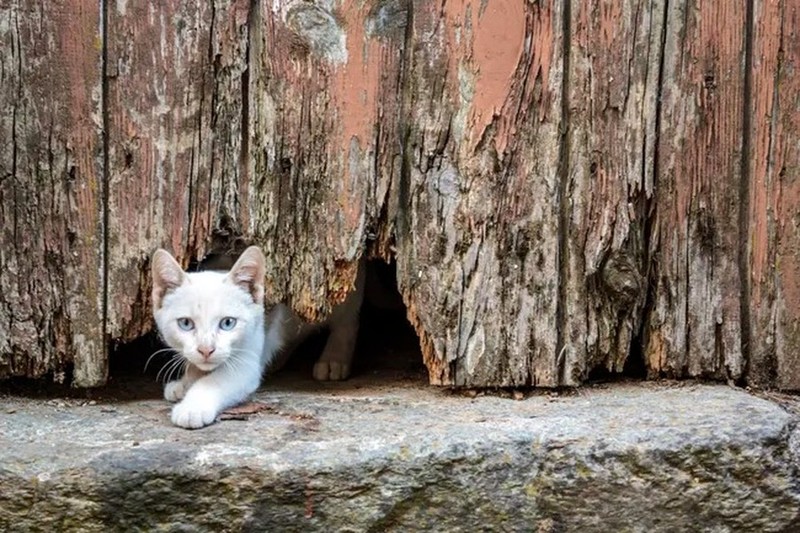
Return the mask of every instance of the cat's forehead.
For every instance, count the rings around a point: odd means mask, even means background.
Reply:
[[[227,279],[226,273],[214,272],[199,272],[195,273],[188,273],[183,284],[168,295],[164,301],[164,307],[180,308],[182,312],[187,314],[206,313],[229,313],[235,311],[243,312],[253,303],[250,295]]]

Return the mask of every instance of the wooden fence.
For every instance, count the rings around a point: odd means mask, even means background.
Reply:
[[[137,338],[151,328],[147,260],[156,246],[171,248],[185,264],[207,253],[214,231],[237,234],[267,251],[269,298],[286,300],[307,317],[322,316],[351,284],[360,254],[397,259],[398,284],[419,337],[432,384],[576,386],[596,367],[619,373],[629,357],[642,357],[649,376],[700,377],[788,389],[800,387],[800,5],[786,0],[482,0],[383,0],[355,1],[243,0],[169,1],[0,0],[0,376],[71,375],[74,386],[100,385],[106,378],[109,345]]]

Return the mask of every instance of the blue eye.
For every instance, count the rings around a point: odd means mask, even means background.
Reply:
[[[182,317],[177,319],[178,325],[181,330],[186,331],[190,331],[194,329],[194,324],[192,319],[186,317]]]
[[[219,328],[224,331],[229,331],[233,329],[237,323],[237,319],[233,317],[226,317],[221,320],[219,324]]]

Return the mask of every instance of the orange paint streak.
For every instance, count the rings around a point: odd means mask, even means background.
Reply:
[[[515,0],[510,0],[503,2],[489,2],[483,14],[478,13],[476,8],[472,10],[472,26],[474,30],[474,39],[471,52],[472,66],[476,73],[475,93],[472,108],[474,128],[472,139],[473,144],[477,143],[484,129],[492,123],[496,118],[500,118],[500,127],[495,140],[498,152],[503,152],[513,131],[514,114],[503,112],[522,55],[525,37],[525,15],[522,2]],[[552,44],[550,39],[546,39],[541,44]],[[552,28],[548,20],[547,29]]]
[[[335,69],[331,92],[336,103],[339,117],[340,154],[333,154],[335,158],[341,158],[342,164],[344,189],[337,199],[345,228],[337,227],[336,231],[351,231],[356,229],[363,214],[362,194],[364,189],[363,182],[368,178],[357,173],[353,175],[349,157],[354,157],[359,164],[368,150],[374,150],[373,143],[377,118],[377,96],[380,82],[381,44],[376,40],[367,38],[364,26],[371,4],[352,0],[345,0],[338,14],[347,33],[347,63]],[[358,154],[351,154],[351,147],[359,147]],[[334,243],[339,235],[334,235]]]
[[[506,108],[512,96],[512,90],[524,50],[526,34],[526,15],[524,4],[515,0],[501,0],[487,3],[484,13],[480,11],[480,3],[474,3],[467,0],[457,0],[444,3],[445,36],[448,66],[446,75],[453,94],[461,96],[459,73],[460,69],[466,69],[474,78],[472,102],[460,102],[461,106],[470,103],[469,122],[470,145],[474,147],[480,140],[485,129],[497,120],[498,126],[495,135],[496,148],[500,154],[504,151],[514,131],[515,109],[511,112]],[[553,45],[552,24],[548,17],[538,18],[534,32],[534,63],[530,73],[534,77],[541,72],[546,77]]]
[[[781,138],[780,132],[772,129],[772,116],[774,104],[774,77],[778,70],[778,56],[776,52],[780,46],[780,20],[779,5],[766,2],[758,4],[761,9],[754,18],[756,22],[755,33],[757,46],[767,52],[755,55],[753,78],[757,82],[753,84],[752,137],[752,154],[749,159],[751,176],[751,209],[750,213],[751,229],[750,241],[751,249],[752,303],[761,304],[763,288],[768,292],[772,281],[765,278],[766,274],[771,271],[770,264],[774,250],[770,250],[770,219],[775,216],[777,196],[780,185],[774,170],[782,165],[782,150],[770,153],[771,142],[774,137]],[[779,160],[770,161],[773,156]],[[781,124],[775,124],[779,130]]]

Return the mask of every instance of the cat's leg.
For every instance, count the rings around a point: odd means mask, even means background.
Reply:
[[[226,366],[220,367],[196,380],[186,392],[182,401],[173,407],[171,417],[172,422],[178,426],[191,429],[200,428],[214,422],[221,411],[243,401],[259,387],[261,376],[261,368],[253,364],[251,368],[233,368]]]
[[[351,371],[353,355],[358,334],[360,311],[364,295],[365,271],[365,262],[363,258],[359,265],[355,289],[346,297],[345,301],[333,309],[329,322],[329,335],[323,353],[315,364],[313,370],[313,377],[320,381],[334,381],[347,379]]]
[[[180,400],[185,396],[186,392],[194,382],[204,375],[204,372],[198,369],[191,363],[187,363],[186,370],[181,378],[167,383],[164,389],[164,397],[167,401],[176,402]]]

